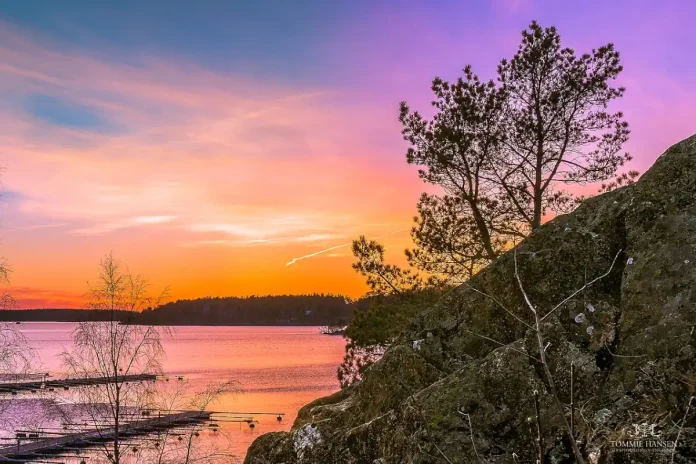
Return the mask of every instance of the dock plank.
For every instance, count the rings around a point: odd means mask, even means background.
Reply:
[[[122,382],[154,381],[158,377],[153,374],[137,374],[135,375],[125,375],[114,377],[67,378],[42,381],[10,382],[0,382],[0,394],[17,393],[31,391],[37,391],[43,388],[46,389],[50,388],[57,389],[68,387],[91,386]]]
[[[73,433],[57,437],[51,437],[35,439],[27,443],[0,448],[0,462],[17,462],[25,459],[29,461],[33,458],[39,459],[39,455],[59,453],[66,448],[89,447],[99,443],[113,441],[115,433],[114,427],[102,427],[95,430]],[[123,425],[119,432],[119,437],[123,438],[147,434],[156,430],[209,421],[212,413],[204,411],[185,411],[176,413],[140,419]]]

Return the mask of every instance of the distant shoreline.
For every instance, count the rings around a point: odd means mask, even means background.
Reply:
[[[150,324],[154,326],[179,327],[315,327],[319,328],[323,325],[311,324],[199,324],[192,323],[188,324],[180,323],[182,324]],[[72,323],[89,322],[102,322],[107,321],[91,320],[12,320],[0,318],[0,323],[14,323],[18,322],[22,324],[27,323],[64,323],[68,324]],[[335,336],[335,334],[323,334],[330,336]],[[146,325],[136,323],[131,325]]]
[[[180,300],[138,312],[133,311],[100,309],[52,308],[16,309],[0,310],[0,322],[93,322],[114,320],[124,324],[167,326],[238,327],[251,326],[323,326],[346,325],[357,305],[338,295],[286,295],[253,297],[205,298],[193,300]]]

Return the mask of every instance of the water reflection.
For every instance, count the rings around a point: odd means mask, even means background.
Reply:
[[[221,441],[223,436],[228,440],[231,451],[242,458],[251,442],[261,433],[290,429],[300,407],[317,398],[337,391],[336,368],[343,356],[344,340],[340,337],[320,335],[317,327],[176,327],[172,337],[162,340],[166,355],[163,364],[170,382],[178,382],[177,377],[183,376],[186,386],[191,392],[204,390],[209,385],[232,379],[236,384],[236,391],[223,393],[210,409],[241,414],[249,412],[269,412],[274,414],[253,416],[253,428],[248,422],[224,421],[219,423],[220,432],[203,431],[198,439]],[[58,354],[70,347],[70,335],[76,324],[58,323],[24,323],[22,330],[38,353],[41,364],[35,367],[37,372],[49,371],[56,377],[63,371]],[[41,400],[27,397],[16,404],[39,404]],[[281,422],[277,421],[277,412],[286,413]]]

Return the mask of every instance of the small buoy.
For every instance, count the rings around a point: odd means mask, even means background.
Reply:
[[[81,464],[87,464],[85,460],[81,460],[80,463]]]
[[[137,447],[133,447],[132,450],[135,454],[138,450]]]
[[[254,429],[255,428],[255,424],[252,422],[250,422],[249,425],[250,429]]]
[[[200,433],[199,432],[195,432],[194,435],[195,437],[199,437],[200,435]]]
[[[279,415],[277,416],[277,420],[279,423],[282,422],[282,417],[283,416]]]
[[[183,439],[180,435],[178,438],[178,441],[182,441]]]

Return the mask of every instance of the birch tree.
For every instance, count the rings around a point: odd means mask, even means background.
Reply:
[[[128,445],[123,439],[123,431],[127,423],[151,405],[153,401],[154,388],[152,382],[127,382],[124,377],[141,374],[162,374],[160,361],[163,354],[161,339],[168,329],[152,325],[144,326],[120,323],[115,316],[119,311],[139,312],[146,308],[159,305],[166,296],[166,290],[155,296],[151,295],[148,281],[140,276],[129,273],[110,253],[100,261],[98,278],[89,290],[89,309],[108,312],[111,316],[107,322],[80,322],[72,333],[73,348],[62,353],[63,362],[72,377],[95,377],[109,379],[109,383],[77,389],[76,404],[72,405],[70,415],[81,414],[93,428],[109,427],[112,431],[113,439],[102,444],[99,450],[102,457],[112,464],[124,463],[124,454]]]

